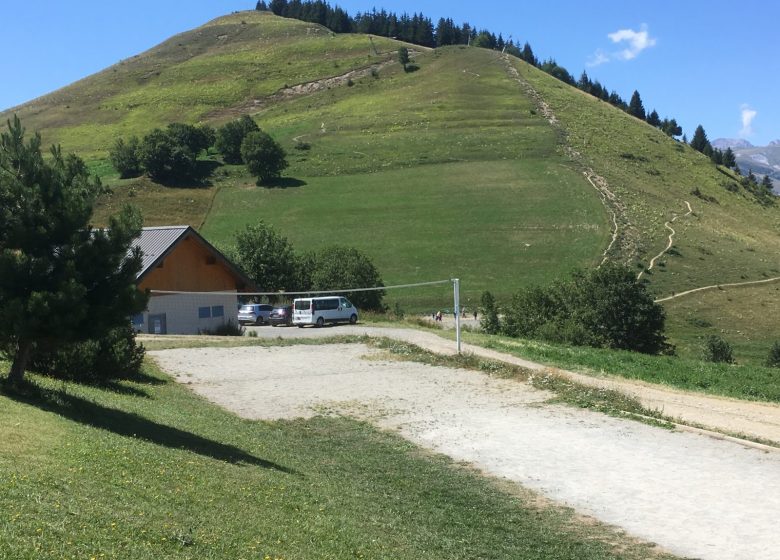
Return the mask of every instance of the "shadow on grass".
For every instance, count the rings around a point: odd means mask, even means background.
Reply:
[[[305,186],[307,183],[302,180],[290,177],[278,177],[280,178],[271,179],[262,183],[259,183],[258,186],[269,188],[279,188],[284,189],[289,188],[293,188]]]
[[[188,451],[207,457],[233,464],[246,464],[290,474],[298,474],[296,471],[275,463],[254,456],[234,446],[223,444],[187,431],[155,422],[136,414],[104,406],[61,390],[49,390],[28,382],[15,386],[4,380],[0,384],[0,393],[13,400],[34,406],[79,423],[108,431],[123,436],[144,440],[148,442],[170,448]]]
[[[183,178],[173,177],[167,177],[155,179],[158,183],[166,187],[181,188],[183,189],[206,188],[213,185],[211,179],[215,171],[223,165],[219,161],[211,160],[197,160],[193,174]]]
[[[152,397],[147,391],[142,388],[129,385],[123,382],[131,382],[137,384],[153,386],[165,385],[169,381],[141,372],[129,376],[116,379],[86,378],[69,378],[67,380],[77,384],[101,389],[119,394],[147,398]],[[57,376],[51,378],[57,379]]]

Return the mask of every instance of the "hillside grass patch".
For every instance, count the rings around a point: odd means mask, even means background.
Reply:
[[[682,357],[700,357],[708,335],[717,335],[727,340],[733,347],[735,360],[739,364],[761,366],[765,363],[770,349],[775,341],[780,340],[778,321],[780,314],[780,282],[763,285],[721,288],[692,294],[668,301],[663,304],[668,314],[668,333]]]
[[[255,187],[223,189],[218,193],[202,231],[206,238],[222,246],[232,243],[234,233],[262,218],[290,240],[297,251],[315,250],[332,245],[350,245],[370,255],[386,285],[411,283],[460,277],[464,302],[470,297],[476,302],[482,290],[495,290],[497,296],[508,298],[518,287],[531,283],[543,283],[568,273],[573,266],[591,267],[607,237],[602,204],[588,191],[570,189],[571,181],[580,180],[573,171],[553,161],[530,160],[522,162],[514,161],[475,162],[425,166],[410,170],[335,177],[303,177],[304,186],[285,189],[259,189]],[[394,297],[400,298],[406,311],[435,309],[451,303],[451,289],[447,288],[432,294],[431,290],[388,292],[385,302],[392,306]]]
[[[780,377],[776,368],[753,365],[739,365],[707,363],[699,359],[671,356],[656,356],[620,350],[558,345],[544,342],[487,335],[476,333],[464,333],[464,340],[476,344],[548,365],[596,376],[604,374],[645,381],[693,391],[749,400],[780,402]]]
[[[565,142],[580,152],[584,162],[607,179],[611,188],[626,207],[627,217],[632,225],[639,261],[646,265],[651,258],[666,246],[668,233],[663,223],[687,211],[684,200],[691,202],[693,215],[674,221],[676,257],[665,259],[666,266],[655,269],[647,277],[654,293],[660,296],[718,282],[737,282],[741,280],[759,280],[778,264],[777,255],[780,251],[780,237],[776,236],[780,207],[764,207],[745,191],[729,192],[722,187],[724,176],[736,180],[732,172],[716,166],[706,157],[649,125],[595,98],[549,77],[539,70],[517,61],[516,66],[523,78],[529,81],[551,107],[565,131]],[[719,204],[707,202],[690,194],[695,189],[704,196],[717,198]]]

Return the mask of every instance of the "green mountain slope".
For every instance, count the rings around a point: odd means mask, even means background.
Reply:
[[[216,19],[194,30],[177,35],[144,53],[137,55],[62,89],[13,109],[30,129],[41,130],[46,142],[58,142],[85,157],[104,156],[107,149],[117,136],[144,133],[168,122],[220,121],[229,117],[225,109],[252,103],[253,99],[267,96],[285,86],[326,77],[394,57],[395,42],[380,37],[373,40],[380,54],[369,57],[369,44],[364,36],[332,34],[323,27],[259,12],[242,12]]]
[[[576,266],[595,266],[606,256],[635,266],[659,297],[704,285],[780,277],[780,207],[758,205],[730,172],[713,166],[706,158],[642,122],[511,57],[482,49],[458,47],[430,50],[410,46],[417,71],[405,72],[395,61],[398,41],[361,35],[337,35],[315,25],[256,12],[243,12],[220,18],[52,94],[16,109],[29,129],[41,129],[46,142],[61,142],[66,150],[79,151],[115,190],[98,211],[98,222],[126,200],[141,206],[148,224],[192,223],[219,245],[229,244],[234,231],[263,218],[304,250],[335,244],[356,245],[374,257],[387,284],[460,276],[465,300],[473,304],[485,288],[505,300],[521,286],[552,280]],[[170,189],[143,180],[119,181],[105,162],[107,148],[116,137],[143,133],[173,121],[220,123],[248,112],[289,151],[288,188],[259,189],[240,166],[219,166],[207,187]],[[677,325],[679,336],[695,343],[698,312],[686,306],[668,304]],[[410,309],[429,309],[446,301],[446,294],[405,294],[401,302]],[[764,318],[763,332],[777,331],[775,318]],[[672,227],[672,249],[664,253]]]
[[[738,179],[731,173],[710,163],[709,159],[685,145],[670,139],[654,128],[592,97],[551,79],[545,73],[516,61],[517,70],[538,92],[555,114],[565,135],[564,143],[582,154],[582,161],[604,177],[622,204],[620,229],[625,248],[620,257],[646,264],[666,246],[669,231],[663,224],[676,215],[674,249],[648,277],[659,296],[715,283],[762,279],[780,275],[780,207],[760,205],[742,189],[732,192]],[[694,210],[691,216],[682,218],[687,211],[686,200]]]

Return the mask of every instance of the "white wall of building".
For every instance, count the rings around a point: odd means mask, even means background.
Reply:
[[[135,329],[144,333],[157,334],[197,334],[206,330],[212,330],[227,322],[237,323],[238,300],[236,292],[214,294],[204,293],[152,294],[146,312],[132,319]]]

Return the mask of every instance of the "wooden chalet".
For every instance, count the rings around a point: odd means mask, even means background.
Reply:
[[[227,322],[237,323],[238,293],[256,290],[254,283],[234,264],[190,226],[143,227],[141,235],[134,243],[143,252],[143,266],[136,279],[138,289],[151,291],[151,295],[147,311],[132,318],[137,331],[154,334],[193,334],[214,329]]]

